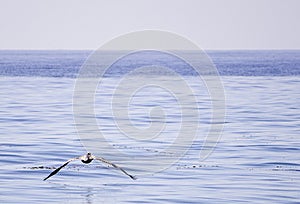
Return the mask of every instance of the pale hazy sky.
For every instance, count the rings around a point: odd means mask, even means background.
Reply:
[[[300,0],[105,0],[0,0],[0,49],[95,49],[116,36],[133,31],[148,29],[155,29],[173,32],[186,37],[204,49],[300,49]]]

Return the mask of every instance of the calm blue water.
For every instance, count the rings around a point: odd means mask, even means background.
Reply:
[[[221,139],[211,155],[205,161],[199,161],[199,154],[210,119],[210,99],[200,91],[195,93],[198,98],[202,127],[187,154],[172,166],[164,171],[141,176],[134,182],[118,171],[97,162],[86,165],[79,162],[74,162],[47,181],[42,181],[52,170],[70,158],[85,154],[86,150],[77,134],[73,116],[73,93],[76,77],[80,67],[90,52],[86,51],[0,51],[0,87],[1,91],[0,110],[0,203],[153,203],[229,203],[233,202],[272,203],[298,203],[300,198],[300,106],[300,51],[212,51],[208,53],[220,72],[226,97],[226,120]],[[144,97],[139,97],[134,102],[138,107],[130,116],[136,126],[147,127],[149,118],[143,116],[143,109],[155,103],[163,102],[163,107],[170,112],[167,129],[170,133],[178,131],[178,108],[169,97],[162,94],[158,100],[149,100],[154,93],[146,89]],[[159,152],[170,157],[159,142],[145,142],[139,146],[132,146],[125,140],[111,138],[113,147],[123,152],[138,152],[140,155]],[[118,137],[111,118],[96,116],[99,121],[104,120],[101,127],[107,135]],[[187,72],[183,73],[193,88],[198,88],[198,82],[192,73]],[[98,100],[102,95],[107,96],[113,87],[108,85],[98,95]],[[97,100],[99,111],[108,101]],[[124,62],[124,69],[130,66],[130,60]],[[116,163],[126,167],[122,161],[112,160]],[[114,78],[109,78],[110,84],[114,84]],[[181,64],[174,64],[175,68]],[[102,155],[109,155],[106,151]],[[133,168],[128,170],[134,172]]]

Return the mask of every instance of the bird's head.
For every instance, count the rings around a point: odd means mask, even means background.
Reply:
[[[86,155],[87,160],[88,160],[92,159],[92,155],[89,151]]]

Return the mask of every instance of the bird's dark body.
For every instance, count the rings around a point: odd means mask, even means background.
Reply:
[[[84,156],[80,157],[82,162],[86,164],[87,164],[94,160],[94,158],[91,153],[88,153]]]
[[[92,159],[88,159],[86,160],[80,160],[84,163],[87,164],[92,162],[94,160]]]

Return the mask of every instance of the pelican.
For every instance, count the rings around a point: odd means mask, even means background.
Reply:
[[[113,167],[120,170],[125,174],[131,178],[131,179],[136,180],[136,177],[129,174],[123,169],[120,167],[108,161],[103,158],[99,157],[95,157],[95,156],[88,152],[87,154],[79,157],[77,157],[70,159],[63,164],[63,165],[56,169],[45,178],[44,181],[51,177],[52,176],[58,173],[60,170],[71,162],[77,160],[81,160],[82,163],[88,164],[94,160],[97,160],[112,166]]]

